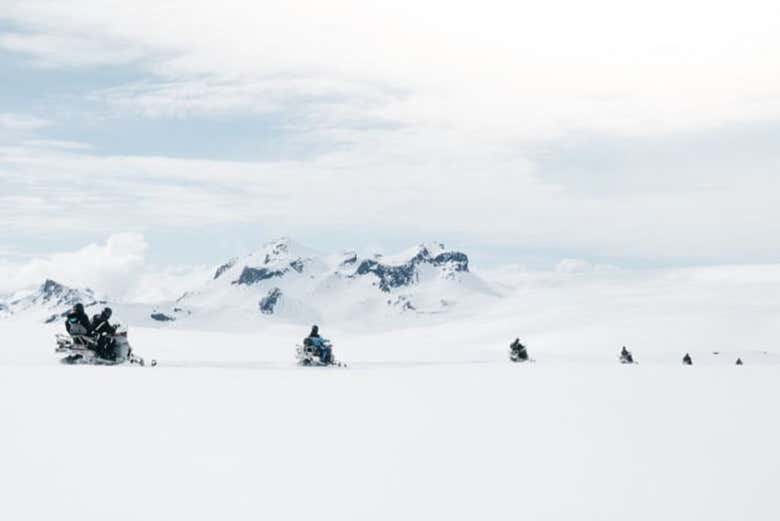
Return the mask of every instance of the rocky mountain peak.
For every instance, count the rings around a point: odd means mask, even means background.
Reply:
[[[378,280],[376,284],[382,291],[389,292],[393,289],[411,285],[418,282],[420,277],[419,266],[428,265],[442,270],[442,275],[452,278],[457,272],[469,272],[468,258],[464,253],[455,251],[448,251],[442,243],[425,243],[419,245],[413,250],[391,257],[375,257],[362,261],[355,272],[355,276],[373,274]]]

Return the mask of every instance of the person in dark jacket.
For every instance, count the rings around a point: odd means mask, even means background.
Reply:
[[[106,307],[100,313],[93,316],[91,327],[95,335],[99,335],[104,333],[113,335],[116,331],[116,327],[111,325],[108,320],[112,317],[112,312],[111,308]]]
[[[114,335],[116,334],[116,326],[111,325],[109,321],[112,314],[111,308],[105,307],[99,315],[94,315],[91,326],[93,334],[97,337],[97,352],[100,357],[104,358],[111,359],[113,354]]]
[[[692,359],[688,352],[687,352],[683,358],[683,364],[686,365],[692,365]]]
[[[742,362],[741,358],[737,358],[736,363],[736,365],[743,365],[743,360]]]
[[[626,364],[633,364],[634,362],[633,356],[629,350],[624,346],[623,345],[620,355],[620,362]]]
[[[85,312],[83,304],[78,303],[73,306],[73,308],[66,316],[66,320],[65,324],[66,330],[71,336],[88,336],[92,334],[92,326],[86,313]]]
[[[304,346],[315,348],[320,360],[324,364],[329,364],[332,360],[332,354],[330,345],[326,343],[319,333],[319,329],[317,325],[313,325],[309,336],[304,339]]]
[[[510,345],[511,359],[514,361],[528,361],[529,357],[526,347],[520,342],[519,338],[516,338]]]
[[[310,333],[306,339],[305,338],[304,343],[307,345],[312,345],[312,339],[319,338],[321,338],[319,334],[319,329],[317,325],[313,325]]]

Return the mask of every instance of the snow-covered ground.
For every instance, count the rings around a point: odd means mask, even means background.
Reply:
[[[1,490],[0,514],[5,519],[133,520],[138,519],[447,519],[772,520],[779,514],[776,493],[780,480],[780,456],[776,446],[780,428],[776,413],[778,370],[769,366],[711,367],[536,364],[515,367],[502,362],[400,365],[363,365],[346,370],[304,370],[282,365],[230,362],[150,368],[0,366],[0,418]]]
[[[307,331],[307,324],[268,321],[245,328],[191,330],[172,323],[153,328],[131,326],[130,339],[138,354],[159,360],[159,367],[64,367],[53,352],[53,335],[63,326],[19,318],[0,321],[0,519],[156,520],[185,519],[420,519],[775,520],[780,514],[776,491],[780,485],[780,421],[775,411],[780,384],[780,313],[777,269],[714,269],[652,273],[503,274],[502,300],[473,315],[447,321],[415,318],[402,327],[369,328],[357,321],[321,325],[324,334],[334,340],[336,356],[350,364],[348,369],[297,368],[293,361],[293,347]],[[518,335],[528,344],[534,364],[512,365],[507,362],[507,344]],[[632,349],[640,365],[619,366],[616,356],[623,343]],[[686,351],[694,357],[694,367],[683,367],[679,361]],[[746,365],[733,365],[739,355]]]

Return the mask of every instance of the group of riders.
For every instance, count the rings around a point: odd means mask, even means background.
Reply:
[[[95,314],[90,321],[82,303],[76,303],[66,317],[65,326],[67,331],[73,338],[75,343],[80,344],[87,348],[93,349],[98,357],[108,360],[112,360],[116,357],[114,349],[115,337],[118,328],[109,321],[112,315],[112,309],[106,306],[99,314]]]
[[[510,345],[510,359],[515,362],[521,362],[530,360],[526,347],[521,343],[519,339],[515,339]],[[636,363],[632,353],[623,345],[619,355],[619,361],[623,364],[634,364]],[[685,365],[693,365],[693,360],[689,353],[686,353],[681,361]],[[736,365],[743,365],[741,358],[737,358]]]
[[[98,357],[108,360],[114,360],[116,356],[114,346],[117,327],[109,322],[112,315],[112,309],[106,306],[100,313],[93,316],[91,321],[86,313],[83,304],[77,303],[67,315],[65,324],[67,332],[71,335],[76,343],[82,343],[86,348],[93,349]],[[333,356],[331,344],[319,334],[319,327],[314,324],[309,334],[303,341],[304,349],[308,350],[324,365],[329,365],[335,362]],[[527,349],[517,337],[510,345],[510,359],[514,362],[522,362],[530,360]],[[623,345],[619,357],[620,362],[624,364],[634,364],[635,360],[631,352]],[[683,358],[683,365],[693,365],[693,360],[688,352]],[[742,360],[738,358],[736,364],[743,365]]]
[[[117,326],[110,323],[112,312],[111,308],[105,307],[99,314],[95,314],[90,321],[82,303],[76,303],[66,316],[65,329],[72,338],[74,343],[84,348],[93,350],[96,356],[105,360],[115,361],[118,356],[114,347],[116,342]],[[319,327],[314,325],[309,334],[303,341],[304,347],[323,365],[335,364],[331,344],[319,334]]]
[[[510,345],[510,360],[514,362],[523,362],[531,360],[528,353],[526,346],[522,344],[517,337]],[[624,364],[634,364],[635,362],[632,353],[623,345],[619,357],[620,362]]]

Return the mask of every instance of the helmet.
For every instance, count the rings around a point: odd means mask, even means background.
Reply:
[[[73,307],[73,311],[80,314],[84,313],[84,307],[82,303],[76,303]]]
[[[101,313],[101,317],[105,320],[107,320],[111,317],[112,313],[112,312],[111,308],[107,307],[103,309]]]
[[[312,335],[314,335],[318,334],[319,329],[317,325],[313,325],[312,328]]]

